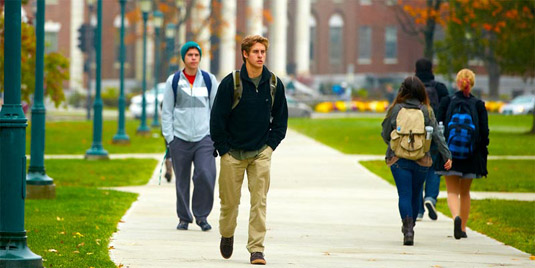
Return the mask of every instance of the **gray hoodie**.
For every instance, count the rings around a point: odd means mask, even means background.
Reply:
[[[180,77],[177,87],[176,106],[175,104],[174,95],[172,87],[172,83],[174,74],[170,75],[166,82],[166,87],[164,93],[162,109],[162,133],[168,144],[176,137],[189,142],[197,142],[209,134],[210,112],[217,92],[218,82],[213,74],[209,74],[212,84],[212,88],[209,96],[200,68],[198,70],[192,87],[182,71],[180,71]]]

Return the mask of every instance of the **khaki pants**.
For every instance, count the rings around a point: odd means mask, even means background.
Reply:
[[[243,160],[237,160],[228,153],[221,157],[219,184],[219,188],[221,204],[221,211],[219,224],[220,228],[220,234],[226,238],[234,236],[235,229],[237,224],[238,208],[240,203],[241,191],[245,171],[247,171],[248,183],[248,187],[251,198],[250,202],[251,206],[250,210],[249,221],[248,241],[247,248],[250,253],[255,252],[264,252],[264,246],[263,244],[266,233],[266,198],[270,183],[270,167],[272,150],[269,146],[255,157]]]

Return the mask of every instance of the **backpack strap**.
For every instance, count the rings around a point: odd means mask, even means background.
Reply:
[[[270,86],[270,90],[271,100],[271,111],[272,109],[274,104],[276,91],[277,85],[277,78],[275,74],[273,73],[271,73]]]
[[[232,108],[233,109],[237,106],[240,100],[243,93],[242,83],[239,70],[234,70],[232,73],[233,80],[234,84],[234,90]],[[274,103],[277,85],[277,78],[275,74],[271,73],[270,86],[271,106],[271,110],[272,110]]]
[[[180,78],[180,72],[182,71],[176,71],[173,77],[172,83],[172,87],[174,99],[174,106],[176,106],[176,101],[177,103],[176,97],[177,99],[177,92],[178,82]]]
[[[201,70],[201,71],[205,85],[206,85],[208,92],[208,97],[210,97],[212,86],[212,82],[208,72]]]
[[[241,98],[243,91],[241,84],[240,71],[238,70],[234,70],[232,73],[234,84],[234,91],[233,98],[232,109],[234,109],[238,104]]]

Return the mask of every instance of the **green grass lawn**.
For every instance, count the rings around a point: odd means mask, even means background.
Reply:
[[[467,224],[471,229],[485,234],[499,241],[528,253],[535,255],[535,221],[535,202],[499,200],[472,200],[471,203],[470,217]],[[439,199],[437,203],[437,209],[444,214],[451,217],[446,199]]]
[[[98,162],[83,160],[71,160],[45,159],[45,166],[47,173],[54,181],[57,186],[74,186],[97,187],[140,185],[146,184],[154,169],[158,161],[153,159],[120,159],[105,161],[98,161]]]
[[[60,122],[46,122],[45,147],[45,154],[84,154],[91,147],[93,139],[93,126],[92,121],[62,121]],[[163,153],[165,150],[164,141],[160,134],[160,128],[152,130],[152,135],[148,136],[142,136],[136,135],[136,131],[140,124],[138,120],[127,120],[125,126],[125,130],[130,139],[131,143],[128,145],[112,144],[112,138],[117,132],[118,127],[116,121],[103,121],[102,144],[104,149],[113,154],[120,153]],[[26,153],[30,155],[31,142],[30,144],[31,130],[31,125],[29,125],[26,132]]]
[[[293,129],[344,153],[351,154],[384,154],[386,150],[386,145],[383,141],[380,135],[382,118],[360,117],[356,118],[316,119],[307,119],[291,118],[288,125]],[[489,150],[490,155],[535,155],[535,135],[530,135],[524,134],[530,129],[532,122],[532,117],[528,115],[518,116],[507,116],[496,114],[489,114],[490,143]]]
[[[45,164],[47,174],[53,178],[56,185],[56,198],[52,200],[26,200],[25,218],[25,227],[28,233],[28,245],[33,252],[43,257],[44,267],[116,267],[108,255],[108,245],[110,237],[116,230],[117,224],[126,211],[137,198],[137,194],[97,188],[95,187],[110,187],[128,185],[138,185],[147,183],[157,163],[155,159],[131,159],[103,161],[64,160],[54,159],[46,159]],[[136,167],[135,173],[129,169]]]
[[[474,180],[471,187],[471,191],[485,191],[508,192],[535,192],[535,181],[533,178],[533,174],[535,174],[535,160],[488,160],[488,169],[489,173],[488,177]],[[390,169],[381,159],[377,161],[361,161],[360,163],[374,173],[389,182],[390,184],[395,185]],[[447,190],[443,178],[440,187],[441,190]]]

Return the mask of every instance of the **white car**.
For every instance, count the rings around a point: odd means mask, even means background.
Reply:
[[[129,109],[132,114],[135,118],[141,118],[142,108],[142,94],[132,97],[131,102]],[[154,115],[154,93],[155,91],[153,87],[152,89],[145,91],[146,105],[146,118],[148,119]],[[160,105],[163,100],[163,93],[166,87],[166,83],[159,83],[158,86],[157,98],[158,100],[158,113],[161,114],[161,109]]]
[[[293,98],[290,96],[286,95],[287,104],[288,108],[288,116],[291,117],[307,117],[307,118],[311,117],[312,113],[312,109],[307,105],[303,103],[297,101]]]
[[[505,114],[514,115],[527,114],[531,114],[533,111],[535,104],[535,95],[523,95],[515,98],[509,103],[503,106],[501,109],[500,113]]]

